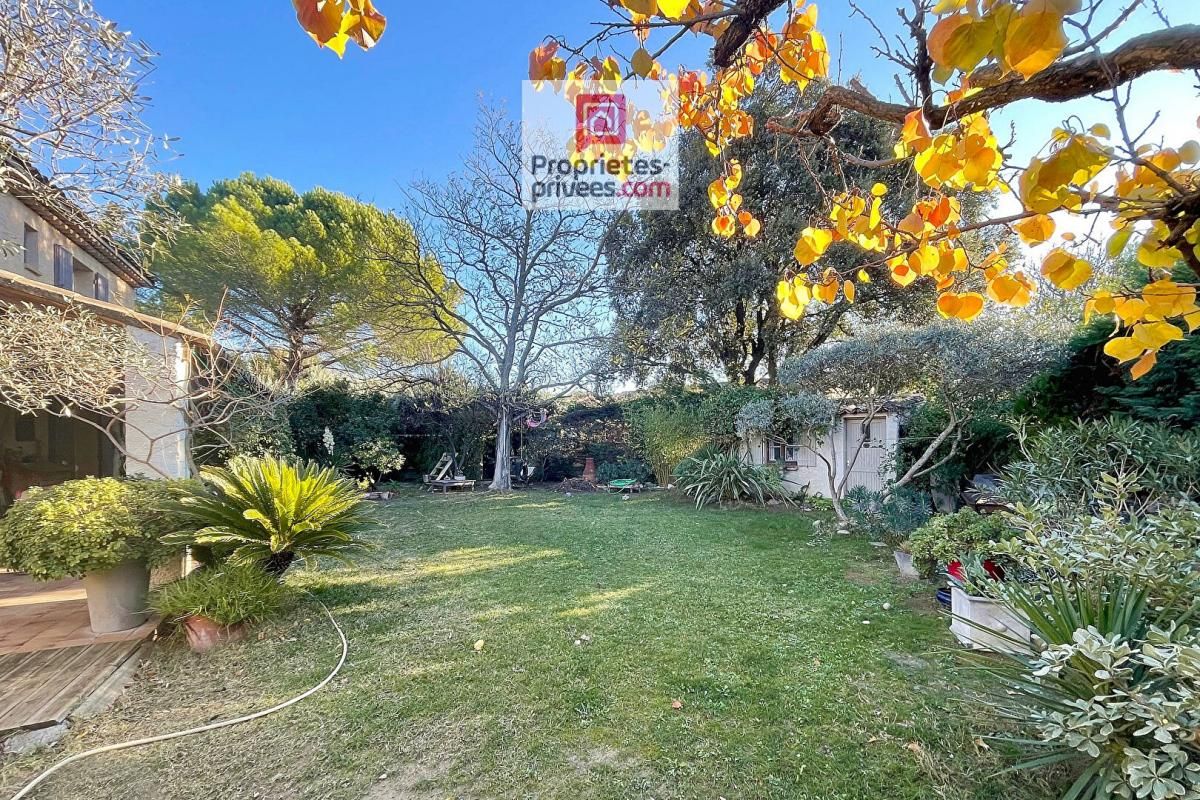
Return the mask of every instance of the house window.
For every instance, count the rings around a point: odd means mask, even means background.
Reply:
[[[48,457],[51,462],[64,465],[73,463],[75,458],[73,427],[70,419],[54,416],[48,418]]]
[[[94,273],[82,262],[77,259],[73,259],[72,275],[72,285],[77,292],[86,296],[94,296],[88,293],[94,293],[95,288]]]
[[[37,441],[37,432],[36,419],[33,415],[25,414],[18,414],[14,421],[14,440],[19,443],[29,443]]]
[[[95,299],[103,301],[110,301],[111,297],[109,279],[105,276],[96,273],[94,280],[94,295]]]
[[[39,266],[39,235],[37,229],[25,223],[23,235],[24,265],[27,270],[36,274],[40,273]]]
[[[69,290],[73,290],[74,267],[72,254],[67,249],[59,245],[54,246],[54,286]]]
[[[775,463],[781,462],[798,467],[808,467],[815,466],[815,457],[812,451],[808,446],[797,443],[791,443],[786,445],[778,443],[772,443],[770,447],[770,460]]]

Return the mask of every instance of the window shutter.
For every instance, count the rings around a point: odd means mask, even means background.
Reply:
[[[54,246],[54,286],[69,290],[73,290],[73,259],[71,253],[65,248],[59,245]]]
[[[110,287],[108,277],[99,274],[94,275],[94,295],[95,299],[103,301],[110,301]]]

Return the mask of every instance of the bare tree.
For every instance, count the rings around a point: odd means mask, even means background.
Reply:
[[[191,474],[197,473],[196,462],[233,445],[240,427],[256,421],[264,428],[279,421],[277,412],[288,398],[254,373],[253,369],[233,354],[223,351],[209,338],[165,322],[161,331],[132,327],[99,317],[79,305],[56,305],[0,304],[0,402],[21,414],[39,414],[75,419],[96,429],[127,462],[166,478],[174,476],[161,465],[171,451],[181,451]]]
[[[168,177],[155,172],[158,153],[167,140],[156,140],[141,118],[147,102],[141,85],[152,68],[153,51],[101,15],[85,0],[8,0],[0,5],[0,190],[40,204],[50,213],[68,216],[66,222],[79,223],[81,215],[104,235],[135,242],[147,199],[164,190]]]
[[[518,127],[499,110],[483,108],[478,119],[475,147],[462,171],[442,183],[420,182],[411,191],[412,210],[407,216],[418,226],[418,252],[381,253],[402,282],[415,288],[412,292],[384,299],[400,319],[428,318],[436,331],[457,343],[456,357],[483,386],[497,419],[496,466],[491,489],[510,490],[511,425],[535,406],[574,391],[596,374],[597,352],[607,337],[606,295],[601,246],[607,222],[595,212],[558,210],[529,211],[521,203],[522,164]]]

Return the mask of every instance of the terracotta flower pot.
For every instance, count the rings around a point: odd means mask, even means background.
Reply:
[[[206,652],[223,643],[240,640],[245,637],[245,626],[243,622],[227,626],[221,625],[206,617],[194,615],[183,618],[182,623],[190,648],[195,652],[201,653]]]

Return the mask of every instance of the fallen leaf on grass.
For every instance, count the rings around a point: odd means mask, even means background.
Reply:
[[[485,645],[484,639],[480,639],[475,642],[473,647],[476,652],[482,651]]]
[[[683,704],[679,699],[674,699],[671,704],[672,709],[679,710],[683,708]]]

